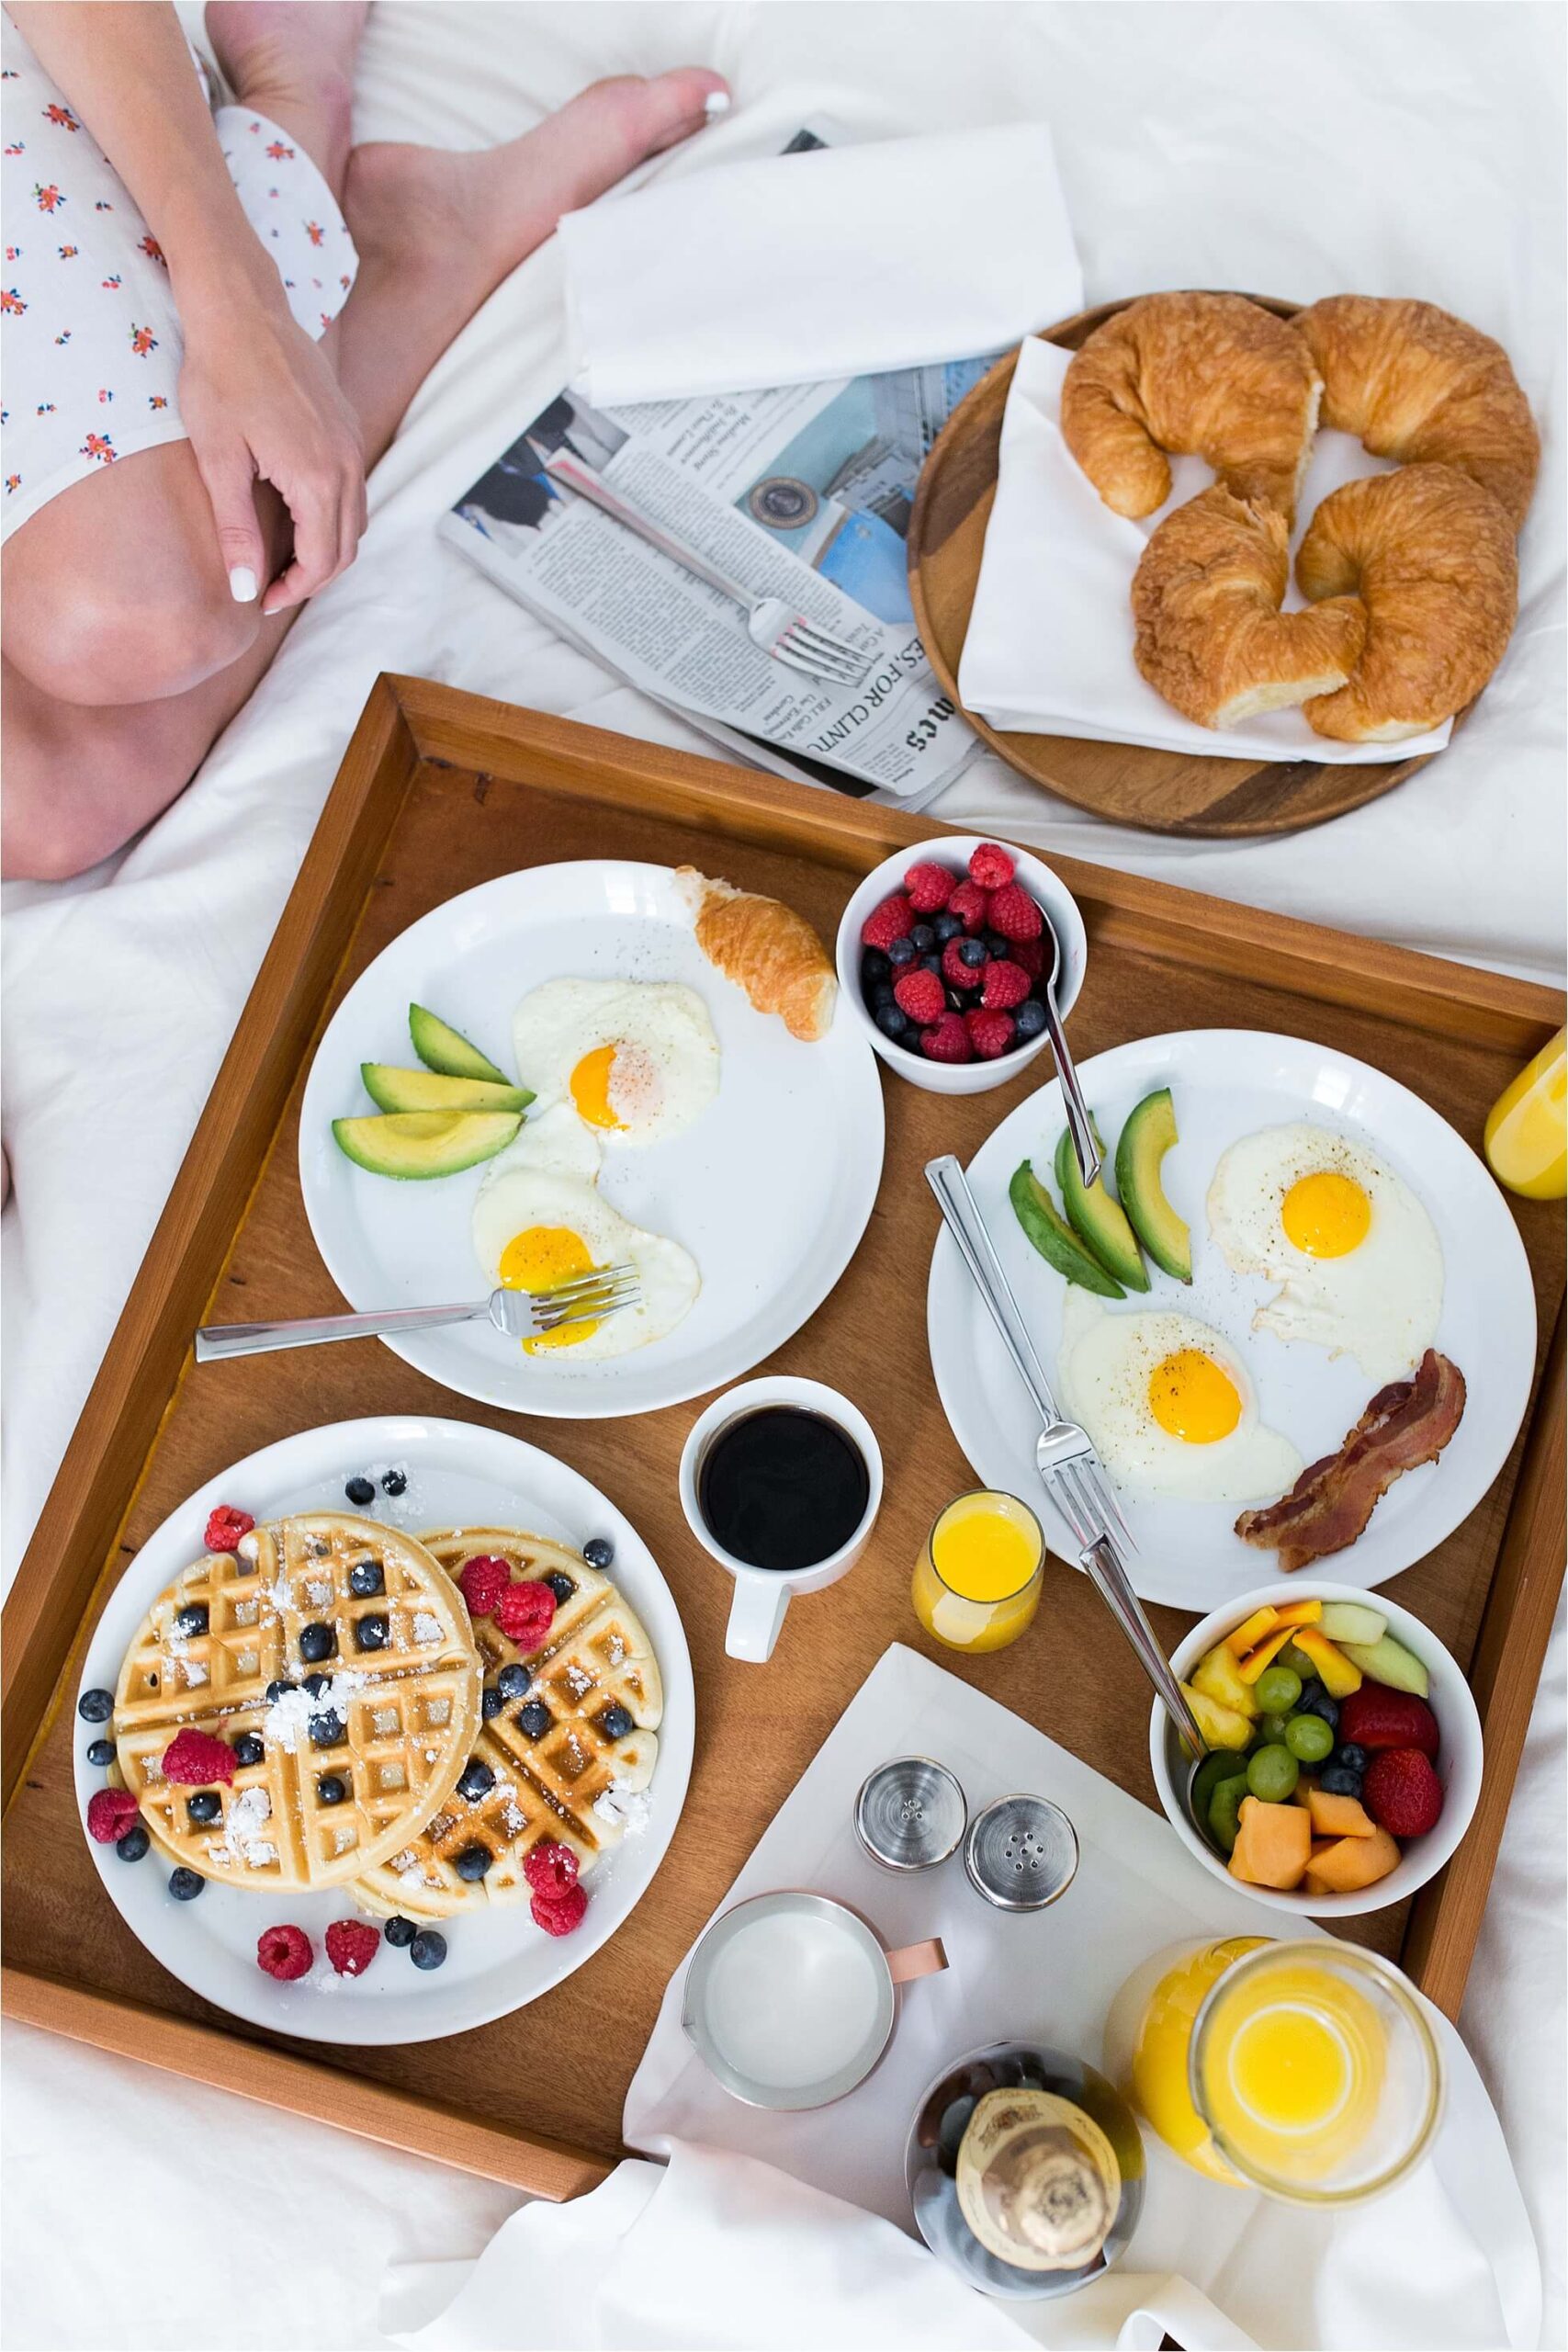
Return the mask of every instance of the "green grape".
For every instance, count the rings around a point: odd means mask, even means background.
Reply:
[[[1258,1730],[1260,1745],[1277,1744],[1284,1740],[1288,1717],[1283,1712],[1265,1713],[1258,1720]]]
[[[1255,1693],[1259,1706],[1267,1715],[1286,1715],[1295,1706],[1302,1695],[1302,1679],[1291,1668],[1275,1664],[1265,1670],[1255,1686]]]
[[[1247,1779],[1248,1792],[1262,1802],[1278,1803],[1289,1800],[1299,1779],[1299,1761],[1287,1747],[1271,1744],[1258,1749],[1248,1762]]]
[[[1309,1764],[1320,1762],[1331,1753],[1335,1744],[1335,1733],[1322,1717],[1310,1713],[1291,1717],[1283,1736],[1290,1752],[1302,1762]]]
[[[1249,1792],[1248,1777],[1242,1775],[1221,1781],[1211,1797],[1208,1812],[1209,1826],[1216,1842],[1227,1856],[1233,1851],[1239,1830],[1239,1806]]]
[[[1300,1683],[1315,1675],[1316,1669],[1311,1658],[1292,1641],[1282,1646],[1273,1664],[1275,1668],[1295,1674]]]

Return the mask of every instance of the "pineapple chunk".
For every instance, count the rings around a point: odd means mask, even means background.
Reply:
[[[1180,1686],[1208,1747],[1241,1751],[1248,1746],[1253,1735],[1253,1723],[1250,1717],[1214,1700],[1194,1686],[1184,1682]]]
[[[1192,1672],[1191,1679],[1195,1687],[1220,1704],[1249,1716],[1257,1715],[1258,1710],[1254,1691],[1238,1672],[1235,1659],[1225,1644],[1222,1643],[1205,1656]]]

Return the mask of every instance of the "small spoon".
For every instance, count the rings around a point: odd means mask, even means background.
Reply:
[[[1063,961],[1060,939],[1047,913],[1045,917],[1045,936],[1050,940],[1051,955],[1049,968],[1043,976],[1043,993],[1045,1024],[1062,1086],[1068,1125],[1080,1174],[1086,1189],[1092,1187],[1101,1173],[1102,1158],[1093,1135],[1089,1112],[1066,1040],[1055,989]]]

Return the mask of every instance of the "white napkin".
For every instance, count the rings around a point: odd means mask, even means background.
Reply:
[[[1045,124],[1021,123],[721,164],[565,217],[560,223],[575,384],[592,404],[609,405],[829,379],[972,356],[1007,346],[1082,307],[1082,277]]]
[[[1134,666],[1130,586],[1145,542],[1165,514],[1206,488],[1213,476],[1199,458],[1174,458],[1172,498],[1156,515],[1133,523],[1107,507],[1066,446],[1059,425],[1060,390],[1072,354],[1032,338],[1022,345],[1004,415],[998,485],[957,684],[963,704],[1000,729],[1107,741],[1204,755],[1362,764],[1439,751],[1449,741],[1452,722],[1394,745],[1341,743],[1315,734],[1298,709],[1275,711],[1228,731],[1206,729],[1182,717],[1147,684]],[[1324,431],[1315,439],[1297,519],[1298,538],[1317,504],[1346,480],[1390,469],[1342,433]],[[1304,603],[1292,583],[1286,608]]]

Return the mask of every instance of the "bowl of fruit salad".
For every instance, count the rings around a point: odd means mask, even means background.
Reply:
[[[1474,1701],[1456,1661],[1418,1618],[1379,1595],[1346,1586],[1293,1580],[1258,1589],[1201,1621],[1177,1649],[1171,1661],[1210,1747],[1192,1782],[1192,1812],[1181,1801],[1189,1767],[1160,1705],[1151,1715],[1151,1762],[1162,1805],[1183,1840],[1209,1871],[1273,1908],[1330,1918],[1371,1911],[1405,1899],[1434,1876],[1454,1853],[1472,1817],[1483,1780],[1483,1736]]]
[[[958,1095],[987,1091],[1019,1075],[1046,1042],[1043,994],[1057,948],[1056,1004],[1064,1022],[1081,988],[1086,962],[1085,929],[1072,895],[1049,867],[1025,851],[985,838],[942,835],[884,860],[862,883],[846,908],[837,936],[837,967],[842,995],[879,1055],[893,1069],[928,1091]]]

